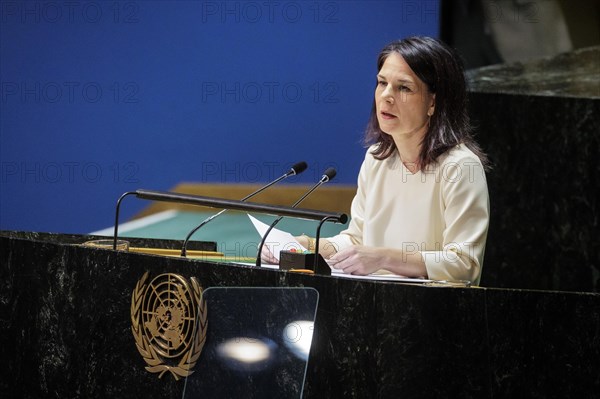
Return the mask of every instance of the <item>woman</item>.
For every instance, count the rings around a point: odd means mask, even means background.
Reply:
[[[425,277],[437,280],[468,280],[477,284],[480,278],[489,220],[489,200],[484,170],[487,159],[472,138],[466,105],[467,97],[464,73],[460,61],[451,49],[436,39],[425,37],[413,37],[391,43],[383,49],[378,58],[377,83],[372,111],[366,134],[366,142],[370,145],[358,176],[358,189],[351,208],[351,221],[348,228],[336,236],[321,240],[319,250],[331,266],[350,274],[391,273],[409,277]],[[307,248],[314,249],[314,238],[299,236],[298,241]],[[267,260],[274,260],[268,253]]]

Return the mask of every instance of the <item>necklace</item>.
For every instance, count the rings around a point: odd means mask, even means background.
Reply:
[[[415,172],[419,170],[419,159],[414,160],[416,161],[409,162],[411,161],[406,161],[402,159],[402,156],[400,156],[400,159],[403,165],[412,173],[417,173]]]

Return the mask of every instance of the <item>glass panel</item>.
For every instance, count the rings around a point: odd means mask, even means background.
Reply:
[[[193,373],[186,378],[183,399],[202,398],[301,398],[318,302],[318,292],[312,288],[266,288],[210,287],[203,292],[204,305],[200,307],[195,343],[198,347],[204,344],[199,357],[190,356],[189,363],[195,362]]]

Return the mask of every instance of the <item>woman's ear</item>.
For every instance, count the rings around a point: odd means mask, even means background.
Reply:
[[[431,97],[431,100],[429,108],[427,114],[429,115],[427,116],[432,116],[434,114],[435,110],[435,95],[434,93]]]

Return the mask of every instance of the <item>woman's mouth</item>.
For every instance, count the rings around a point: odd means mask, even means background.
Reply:
[[[392,119],[397,118],[396,116],[390,113],[384,112],[386,111],[381,111],[380,114],[382,118],[388,120]]]

